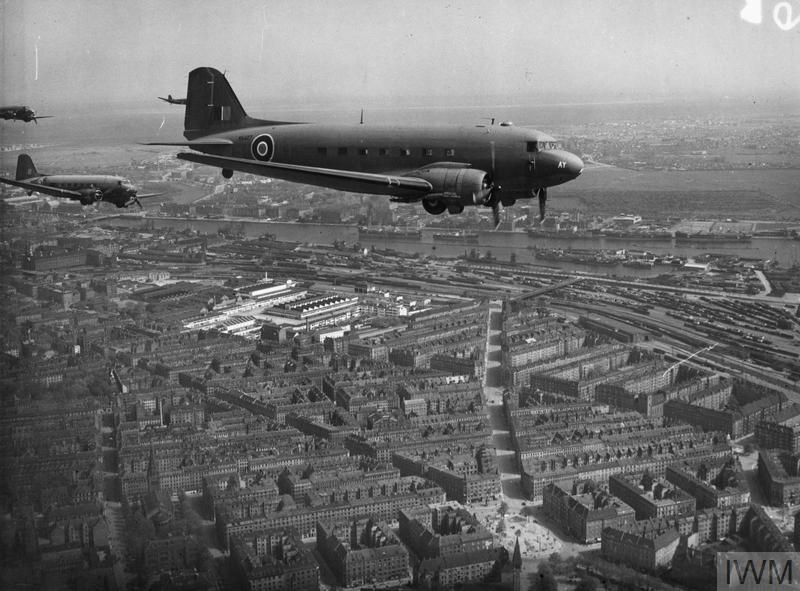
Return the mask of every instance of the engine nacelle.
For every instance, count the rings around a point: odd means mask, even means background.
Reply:
[[[102,200],[103,194],[102,190],[98,189],[89,189],[81,192],[80,201],[82,205],[91,205],[98,201]]]
[[[431,168],[420,171],[414,175],[424,179],[433,185],[432,194],[436,196],[436,200],[449,204],[462,206],[471,205],[483,205],[487,189],[491,187],[492,181],[488,173],[480,170],[469,168]]]

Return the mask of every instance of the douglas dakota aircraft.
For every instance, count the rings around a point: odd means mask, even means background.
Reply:
[[[104,201],[112,203],[120,208],[136,204],[142,207],[139,198],[155,197],[161,193],[142,195],[137,196],[137,192],[129,180],[118,176],[96,175],[44,175],[37,171],[30,157],[26,154],[20,154],[17,163],[15,180],[0,177],[0,182],[22,188],[28,191],[28,195],[37,192],[43,194],[80,201],[81,205],[91,205],[99,201]]]
[[[190,71],[187,90],[184,137],[188,141],[150,144],[186,146],[204,154],[186,152],[177,154],[180,159],[221,168],[223,177],[231,178],[233,170],[346,191],[390,196],[392,201],[407,203],[420,202],[429,214],[461,213],[465,206],[478,205],[492,208],[496,226],[499,222],[499,205],[513,205],[517,199],[538,197],[542,220],[544,216],[548,188],[575,179],[583,170],[583,161],[573,154],[559,149],[554,138],[535,130],[511,125],[439,126],[336,125],[263,120],[248,116],[223,74],[208,66]]]
[[[15,120],[27,122],[33,121],[38,124],[38,119],[45,118],[51,118],[54,116],[37,116],[33,110],[26,106],[16,105],[18,106],[8,106],[0,107],[0,118],[7,120]]]
[[[171,104],[181,105],[185,105],[186,103],[186,99],[184,98],[173,98],[171,94],[168,94],[168,97],[157,97],[161,100]]]

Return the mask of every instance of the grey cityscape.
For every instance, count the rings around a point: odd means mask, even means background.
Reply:
[[[797,57],[797,30],[769,0],[700,7],[693,2],[558,2],[407,2],[402,8],[357,1],[340,4],[243,1],[223,23],[214,2],[93,3],[38,1],[0,4],[4,44],[0,136],[0,588],[62,590],[254,590],[459,589],[600,591],[733,589],[747,578],[728,557],[783,556],[778,583],[800,567],[800,86],[772,57]],[[395,54],[378,57],[365,43],[381,42]],[[593,31],[593,49],[579,41]]]

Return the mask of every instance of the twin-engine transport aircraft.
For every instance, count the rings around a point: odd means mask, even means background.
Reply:
[[[428,214],[461,213],[466,205],[486,206],[493,209],[496,225],[499,221],[499,205],[513,205],[517,199],[538,197],[543,220],[548,188],[576,178],[583,171],[583,162],[575,155],[559,149],[554,138],[535,130],[506,124],[465,126],[380,126],[365,124],[344,125],[301,123],[255,119],[247,115],[224,75],[209,66],[190,71],[187,91],[184,135],[187,141],[150,144],[187,146],[202,153],[178,153],[180,159],[221,168],[225,179],[238,171],[353,192],[386,195],[396,202],[420,202]]]
[[[168,97],[157,97],[161,100],[171,104],[181,105],[185,105],[186,103],[186,99],[184,98],[173,98],[171,94],[168,94]]]
[[[54,116],[37,116],[33,110],[26,106],[19,105],[15,106],[8,106],[0,107],[0,118],[7,120],[15,120],[27,122],[33,121],[38,124],[38,119],[45,118],[51,118]]]
[[[129,180],[118,176],[96,175],[44,175],[36,170],[31,158],[26,154],[20,154],[17,161],[16,176],[15,180],[0,177],[0,182],[22,188],[28,191],[28,195],[37,192],[43,194],[80,201],[81,205],[91,205],[99,201],[110,202],[120,208],[136,204],[142,207],[139,198],[155,197],[161,193],[138,195],[136,190]]]

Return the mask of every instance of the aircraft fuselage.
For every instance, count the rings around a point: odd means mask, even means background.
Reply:
[[[520,198],[539,197],[540,217],[544,217],[547,188],[572,180],[581,174],[584,165],[579,157],[558,148],[553,138],[536,130],[504,123],[497,125],[342,125],[293,122],[259,119],[248,116],[223,73],[211,67],[199,67],[189,72],[183,134],[187,141],[153,144],[186,146],[197,152],[179,152],[178,159],[221,168],[223,177],[230,178],[236,171],[346,191],[389,196],[395,201],[419,202],[429,214],[462,213],[465,206],[486,206],[493,210],[495,225],[499,225],[499,205],[510,205]]]
[[[28,107],[20,105],[16,105],[14,106],[9,106],[0,108],[0,118],[7,120],[16,120],[28,122],[34,119],[34,112]]]
[[[449,163],[489,172],[494,171],[493,181],[502,187],[502,197],[515,199],[530,197],[533,190],[560,184],[576,178],[584,164],[571,153],[549,147],[555,145],[556,139],[534,129],[502,125],[452,126],[424,126],[336,125],[306,123],[241,128],[212,135],[204,136],[204,140],[218,138],[233,141],[232,145],[208,145],[195,149],[214,155],[312,167],[392,175],[401,175],[432,166],[437,168]],[[341,190],[361,192],[363,186],[337,179],[324,184],[319,182],[313,183]]]
[[[86,200],[80,199],[85,204],[101,200],[116,204],[121,203],[128,203],[136,193],[129,181],[121,177],[105,175],[42,175],[42,176],[26,179],[25,182],[52,188],[79,192],[86,196]]]

